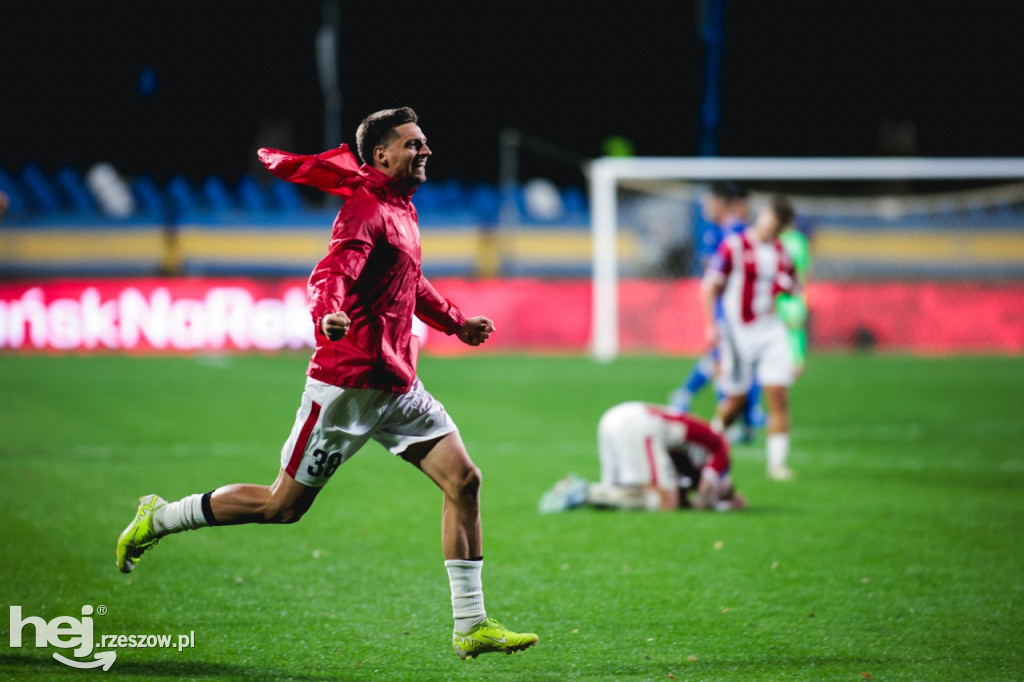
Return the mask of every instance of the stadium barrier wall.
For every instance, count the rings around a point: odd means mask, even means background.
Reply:
[[[87,352],[164,353],[228,352],[297,350],[312,348],[313,333],[309,318],[304,278],[124,278],[116,279],[59,279],[0,283],[0,352]],[[811,348],[830,350],[867,349],[931,354],[1024,352],[1024,282],[815,282],[809,287]],[[470,315],[485,314],[495,319],[497,331],[483,351],[584,353],[589,348],[591,328],[591,280],[549,280],[530,278],[472,279],[444,277],[434,279],[435,286]],[[678,280],[624,280],[619,285],[622,351],[694,355],[703,351],[703,314],[700,308],[697,279]],[[445,355],[471,351],[456,339],[418,326],[416,332],[424,338],[424,352]]]
[[[290,216],[286,224],[267,223],[257,219],[225,218],[219,222],[187,220],[170,229],[157,223],[131,222],[116,224],[100,221],[85,225],[45,220],[20,226],[0,225],[0,277],[97,276],[111,275],[141,277],[155,275],[271,277],[304,276],[323,255],[330,240],[331,215],[310,213]],[[435,276],[588,276],[593,245],[589,228],[585,225],[513,226],[485,229],[478,225],[435,224],[420,229],[425,271]],[[623,234],[618,247],[627,257],[639,250],[633,235]]]

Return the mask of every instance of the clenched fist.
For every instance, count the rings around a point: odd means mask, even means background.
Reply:
[[[348,332],[352,322],[345,312],[338,311],[324,316],[321,320],[321,330],[330,341],[336,341],[342,339]]]
[[[468,345],[477,346],[485,342],[495,330],[493,321],[488,318],[481,316],[471,318],[467,319],[463,327],[456,332],[458,338]]]

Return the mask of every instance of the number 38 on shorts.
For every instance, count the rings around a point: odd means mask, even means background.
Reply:
[[[321,449],[317,449],[312,453],[314,460],[307,468],[307,474],[312,477],[316,478],[329,479],[343,462],[343,458],[342,453],[338,452],[329,453]]]

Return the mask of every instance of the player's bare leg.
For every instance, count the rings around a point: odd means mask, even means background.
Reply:
[[[463,560],[474,559],[482,556],[482,539],[479,494],[482,473],[472,462],[457,431],[438,439],[411,446],[403,456],[415,464],[438,485],[444,495],[442,510],[442,549],[446,560]]]
[[[512,632],[493,619],[487,617],[484,605],[481,575],[482,567],[482,535],[480,517],[480,495],[481,473],[470,458],[458,432],[452,432],[440,438],[411,446],[402,456],[418,467],[438,485],[444,496],[442,508],[442,548],[451,588],[454,619],[453,645],[460,658],[475,657],[481,653],[503,652],[508,654],[531,647],[539,640],[535,634]]]
[[[790,422],[788,400],[788,388],[784,386],[765,386],[764,391],[769,410],[766,430],[767,472],[770,478],[778,480],[790,480],[793,476],[793,472],[787,467]]]
[[[271,486],[247,484],[234,484],[221,487],[212,492],[210,500],[211,511],[217,525],[233,525],[251,523],[293,523],[298,521],[310,507],[321,488],[306,486],[295,481],[284,470],[280,470],[277,478]]]
[[[724,433],[726,428],[730,426],[742,412],[746,405],[747,396],[746,392],[738,395],[727,396],[720,401],[716,409],[716,413],[711,423],[712,429],[720,434]]]
[[[170,503],[155,494],[142,497],[134,519],[119,536],[115,552],[115,561],[119,570],[126,573],[132,571],[142,555],[166,535],[213,525],[233,525],[249,523],[295,523],[308,510],[320,489],[299,484],[281,470],[273,485],[232,484],[204,494],[195,494]]]

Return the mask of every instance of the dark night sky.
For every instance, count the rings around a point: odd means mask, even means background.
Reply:
[[[13,171],[33,159],[50,171],[67,162],[83,170],[95,161],[111,161],[126,174],[149,172],[161,181],[180,171],[196,179],[215,172],[231,180],[252,168],[259,131],[275,125],[292,136],[277,141],[305,153],[324,148],[322,102],[316,77],[313,38],[320,21],[320,1],[131,3],[42,1],[16,3],[0,11],[0,166]],[[511,125],[586,157],[599,156],[601,139],[614,132],[632,138],[640,155],[691,155],[697,153],[703,47],[696,37],[694,1],[389,3],[342,1],[341,71],[344,137],[351,141],[359,117],[378,108],[408,104],[416,108],[434,151],[431,177],[496,180],[498,130]],[[876,155],[886,150],[878,144],[881,122],[913,121],[918,155],[1024,155],[1019,96],[1024,74],[1024,11],[1014,2],[781,1],[728,0],[719,151],[724,155]],[[578,171],[526,154],[523,175],[545,174],[563,183],[582,182]],[[158,87],[150,98],[138,94],[138,74],[149,65],[156,70]]]

